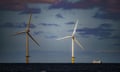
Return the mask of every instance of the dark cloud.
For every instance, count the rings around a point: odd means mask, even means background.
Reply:
[[[34,33],[33,31],[34,35],[38,35],[44,33],[43,31],[34,31]]]
[[[36,8],[28,8],[24,10],[19,14],[28,14],[32,13],[33,14],[37,14],[41,12],[41,10]]]
[[[120,0],[81,0],[77,2],[73,2],[75,3],[66,0],[62,0],[62,1],[56,4],[52,4],[49,8],[50,9],[57,9],[61,8],[66,10],[75,9],[92,9],[96,7],[100,9],[98,11],[94,16],[94,17],[104,19],[120,19]]]
[[[18,0],[15,1],[11,0],[1,0],[0,5],[0,10],[4,10],[17,11],[23,10],[27,8],[27,5],[23,3],[19,2],[17,2]]]
[[[103,9],[104,10],[110,13],[120,13],[120,0],[104,0],[106,1],[103,0],[104,4],[102,5],[104,6]]]
[[[92,17],[103,19],[111,19],[116,20],[120,19],[120,13],[111,13],[103,11],[99,11]]]
[[[0,28],[26,28],[26,25],[28,24],[24,23],[15,23],[17,24],[13,23],[8,23],[10,22],[3,24],[0,25]],[[37,27],[33,24],[30,24],[30,28],[35,28]]]
[[[75,24],[75,22],[68,22],[66,23],[65,24],[71,25]]]
[[[77,2],[72,3],[72,2],[65,0],[60,1],[59,3],[51,5],[49,8],[50,9],[58,9],[56,8],[69,9],[67,10],[72,9],[85,9],[92,8],[96,5],[100,3],[99,2],[98,0],[94,1],[96,0],[82,0],[81,2],[81,0]]]
[[[56,17],[59,18],[65,18],[60,14],[56,14]]]
[[[53,35],[49,36],[44,36],[49,39],[57,38],[57,36]]]
[[[120,1],[118,0],[81,0],[77,2],[73,2],[75,3],[65,0],[60,1],[59,3],[51,5],[50,8],[51,9],[61,8],[64,9],[87,9],[91,8],[98,7],[103,10],[109,11],[110,12],[120,12],[120,8],[119,10],[120,6]]]
[[[104,23],[106,24],[101,24],[101,25],[95,28],[89,28],[85,27],[87,28],[77,29],[77,32],[81,35],[83,35],[83,37],[86,36],[84,37],[88,36],[86,37],[90,36],[94,36],[98,38],[98,39],[102,39],[111,38],[112,36],[112,32],[116,31],[116,30],[111,28],[111,24],[110,24]],[[71,29],[70,31],[72,31]]]
[[[117,43],[115,44],[112,45],[119,46],[120,46],[120,43]]]
[[[114,35],[109,38],[114,39],[120,40],[120,35],[119,34],[115,34],[117,35]]]
[[[112,25],[107,23],[103,23],[105,24],[102,24],[98,27],[103,28],[108,28],[112,27]]]
[[[25,10],[27,8],[27,4],[30,3],[47,3],[52,4],[57,3],[61,0],[0,0],[0,10],[7,10],[18,11]]]
[[[45,23],[41,23],[38,25],[47,26],[54,26],[58,27],[60,25],[56,24],[49,24]]]
[[[99,27],[95,28],[86,28],[76,30],[79,32],[82,32],[78,34],[87,35],[92,35],[98,37],[99,39],[110,38],[112,34],[113,30],[114,31],[116,30],[109,28],[112,26],[108,24],[101,24]]]

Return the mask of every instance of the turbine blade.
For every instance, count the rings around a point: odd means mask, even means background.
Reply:
[[[39,43],[32,37],[30,33],[27,33],[30,38],[40,47]]]
[[[73,36],[66,36],[61,38],[55,39],[58,40],[63,40],[61,39],[71,38]]]
[[[74,41],[80,46],[80,48],[84,50],[85,49],[75,37]]]
[[[26,33],[25,31],[20,31],[22,32],[18,32],[13,35],[13,36],[21,34]]]
[[[29,30],[31,21],[32,15],[32,14],[31,12],[29,19],[26,29],[27,30]]]
[[[72,35],[73,36],[76,32],[77,26],[79,21],[77,20],[75,24],[74,29]]]

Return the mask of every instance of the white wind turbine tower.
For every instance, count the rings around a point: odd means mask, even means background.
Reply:
[[[85,49],[84,48],[76,38],[75,35],[78,23],[78,20],[77,20],[75,25],[74,28],[73,32],[71,36],[66,36],[62,38],[58,38],[57,40],[60,40],[68,38],[72,38],[72,63],[76,62],[75,61],[74,50],[74,42],[79,45],[81,49]]]
[[[14,35],[25,34],[26,34],[26,63],[29,63],[29,37],[39,46],[40,46],[38,42],[34,39],[30,33],[30,24],[32,16],[32,14],[30,14],[29,20],[27,26],[26,25],[26,30],[24,31],[18,32]]]

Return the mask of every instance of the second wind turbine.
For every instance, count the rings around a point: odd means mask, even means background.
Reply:
[[[60,40],[68,38],[72,38],[72,63],[76,62],[75,61],[74,50],[74,42],[79,45],[81,49],[85,49],[84,48],[76,38],[75,35],[78,23],[78,20],[77,20],[75,25],[74,28],[73,32],[71,36],[66,36],[62,38],[58,38],[57,40]]]
[[[27,26],[26,25],[26,30],[24,31],[18,32],[14,35],[25,34],[26,34],[26,63],[29,63],[29,37],[39,46],[40,46],[38,42],[34,39],[30,33],[30,24],[32,16],[32,14],[30,14],[29,20]]]

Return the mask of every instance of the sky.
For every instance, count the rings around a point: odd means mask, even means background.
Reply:
[[[100,60],[104,63],[120,63],[120,24],[119,26],[120,20],[120,1],[118,0],[28,0],[0,0],[0,53],[0,63],[25,63],[25,34],[14,36],[12,35],[17,32],[24,31],[28,22],[30,14],[31,12],[32,14],[32,18],[30,28],[30,33],[40,45],[40,47],[35,44],[31,39],[29,39],[29,43],[30,63],[71,63],[71,46],[72,44],[71,39],[57,40],[55,39],[60,38],[69,35],[71,35],[75,24],[76,20],[79,20],[79,23],[76,32],[75,36],[80,43],[82,44],[85,49],[83,51],[76,43],[75,46],[75,63],[90,63],[94,60]]]

